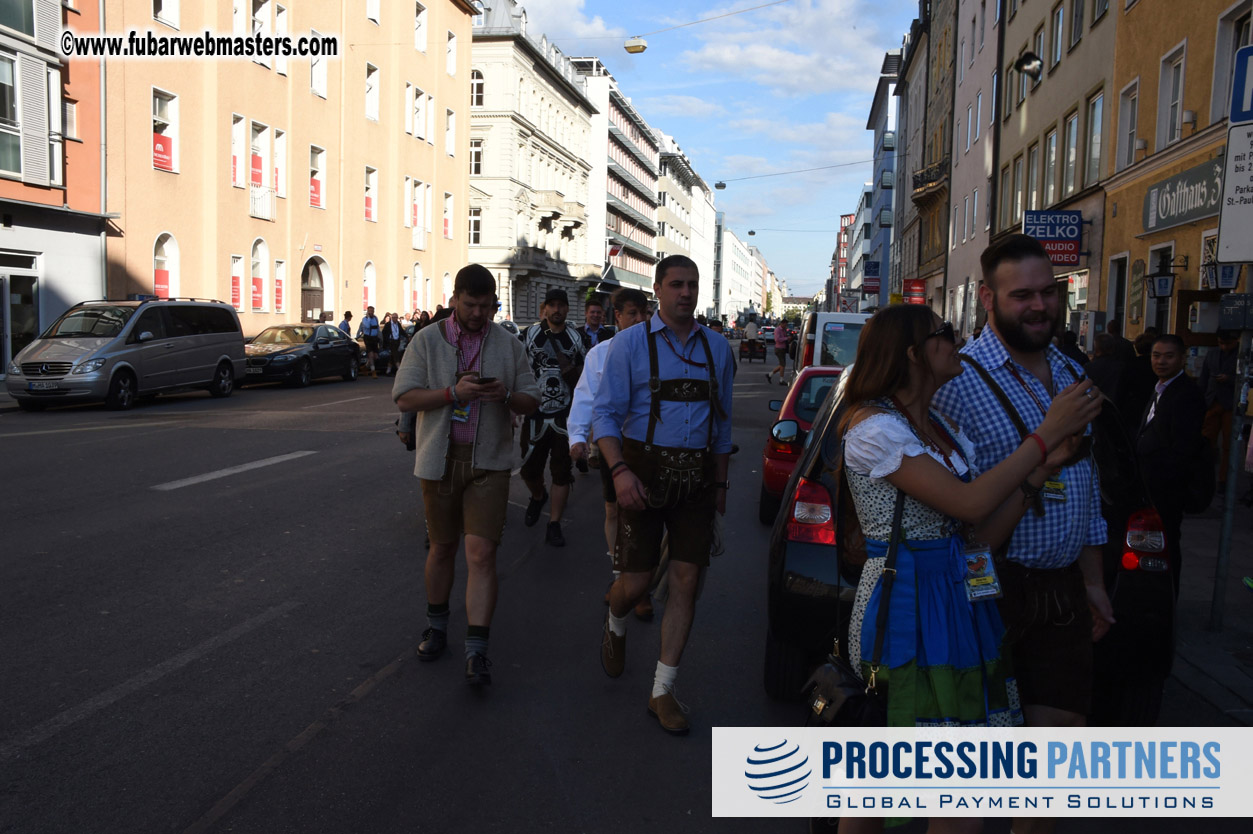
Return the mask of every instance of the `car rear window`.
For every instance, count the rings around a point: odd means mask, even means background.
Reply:
[[[814,374],[805,378],[796,399],[794,407],[797,418],[807,423],[812,424],[828,394],[838,381],[839,377],[834,375],[826,375]]]
[[[857,323],[826,322],[821,335],[821,353],[819,365],[850,366],[855,361],[857,346],[863,324]]]

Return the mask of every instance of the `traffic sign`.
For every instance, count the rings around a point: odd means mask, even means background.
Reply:
[[[1248,230],[1253,227],[1253,123],[1229,127],[1219,217],[1219,227],[1216,260],[1220,263],[1241,263],[1253,261],[1253,235],[1249,235]]]
[[[1232,96],[1229,120],[1231,124],[1253,122],[1253,45],[1240,48],[1236,54],[1234,76],[1232,84]]]

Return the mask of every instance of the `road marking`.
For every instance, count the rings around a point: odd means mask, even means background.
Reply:
[[[334,405],[369,399],[374,399],[374,397],[359,397],[345,400],[326,403],[322,403],[301,407],[304,409],[324,407]]]
[[[316,454],[316,451],[300,451],[248,463],[180,480],[152,486],[152,490],[163,491],[168,491],[230,476],[236,474]]]
[[[55,429],[5,434],[0,434],[0,439],[44,435],[83,432],[113,430],[143,427],[180,425],[172,421],[161,421],[159,422],[145,422],[123,423],[112,425],[81,427],[77,428]]]
[[[0,744],[0,761],[11,759],[72,725],[93,715],[101,710],[233,641],[298,607],[301,603],[289,601],[248,620],[235,627],[151,668],[71,709],[65,711],[25,732],[8,742]]]

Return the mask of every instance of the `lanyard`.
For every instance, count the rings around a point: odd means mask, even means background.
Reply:
[[[1032,389],[1027,384],[1012,363],[1006,365],[1011,374],[1032,399],[1036,404],[1042,415],[1047,415],[1047,409]]]
[[[949,453],[945,452],[941,447],[916,425],[912,417],[896,397],[892,395],[891,400],[896,409],[905,417],[915,435],[929,447],[941,455],[946,466],[956,477],[961,477],[951,460]],[[929,420],[933,426],[944,434],[952,445],[952,450],[957,453],[969,471],[969,463],[956,440],[934,415],[929,413]]]
[[[473,369],[482,349],[485,339],[485,335],[480,339],[477,350],[468,360],[464,359],[463,340],[464,333],[458,324],[454,321],[455,316],[450,316],[448,320],[448,334],[450,337],[455,333],[458,358],[458,370],[461,371]]]
[[[663,339],[677,358],[681,361],[690,366],[701,368],[706,368],[706,363],[702,362],[698,362],[688,358],[683,355],[677,350],[668,337],[664,330],[660,332]]]

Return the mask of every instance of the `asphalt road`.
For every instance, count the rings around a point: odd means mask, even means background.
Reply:
[[[424,627],[423,522],[412,460],[393,435],[390,379],[318,383],[308,389],[249,388],[222,402],[198,393],[161,398],[120,415],[93,406],[0,417],[0,496],[5,511],[0,559],[0,628],[4,693],[0,724],[0,832],[231,832],[600,831],[803,831],[801,821],[713,819],[710,815],[709,728],[717,726],[792,726],[804,720],[798,706],[768,701],[759,685],[765,626],[764,555],[768,531],[755,520],[760,448],[771,418],[765,403],[784,389],[766,384],[755,362],[735,390],[735,440],[744,450],[733,459],[726,529],[728,549],[711,568],[679,679],[679,696],[692,708],[693,733],[678,740],[663,733],[645,710],[656,660],[658,623],[631,622],[626,675],[615,681],[603,676],[597,657],[608,567],[598,477],[579,476],[564,526],[569,545],[559,550],[543,544],[543,525],[522,527],[526,488],[515,478],[505,542],[500,553],[501,594],[491,639],[494,685],[480,694],[462,685],[463,586],[454,589],[451,653],[437,663],[419,665],[411,655]],[[1221,713],[1172,683],[1162,724],[1221,724]],[[1076,821],[1058,830],[1090,830]]]

